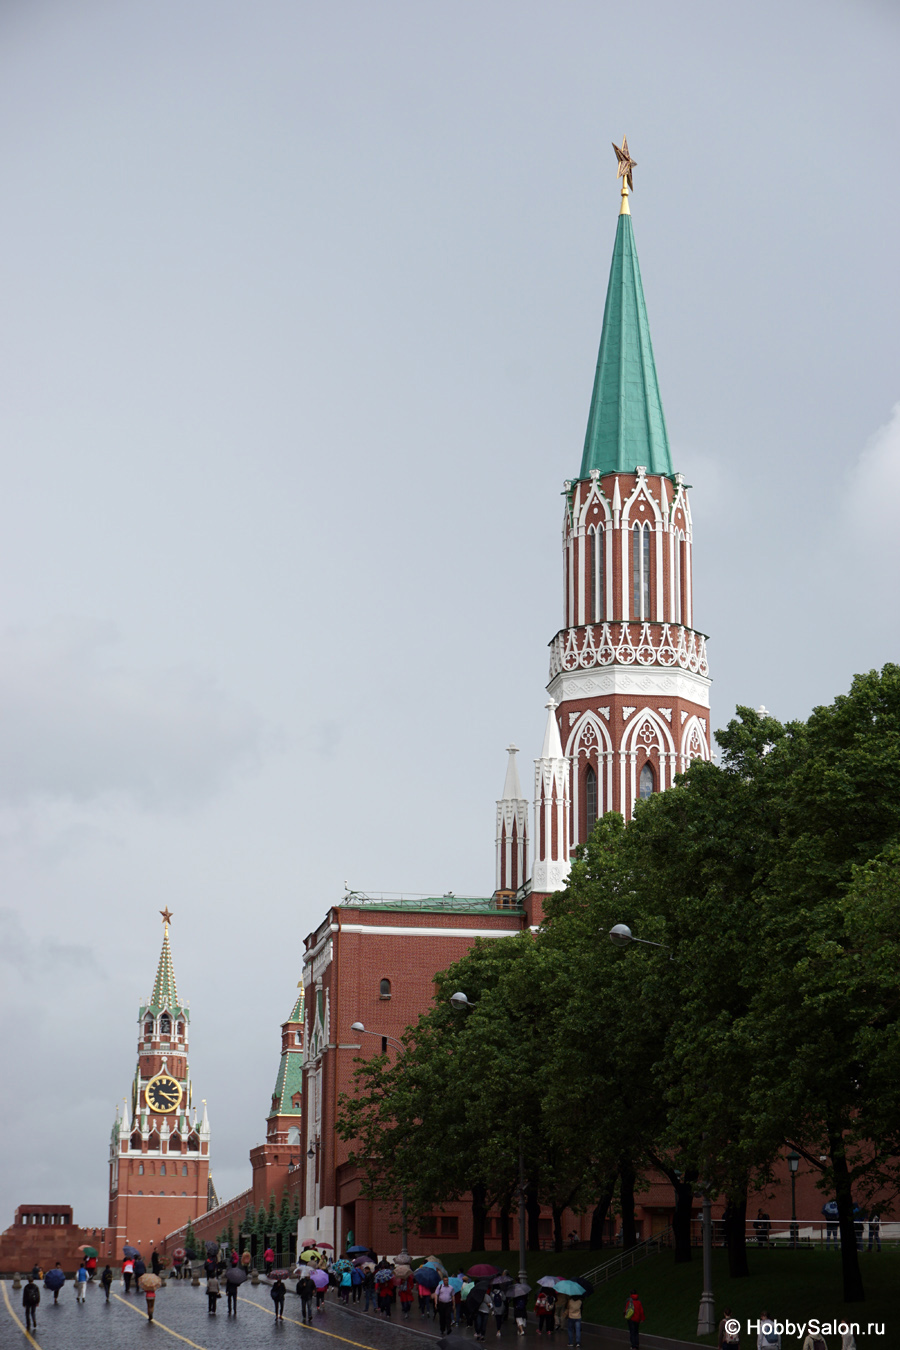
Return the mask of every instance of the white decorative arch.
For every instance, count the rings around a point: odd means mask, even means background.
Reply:
[[[684,772],[694,759],[709,760],[710,756],[709,743],[704,722],[697,715],[692,715],[685,723],[682,731],[680,753],[680,772]]]
[[[640,771],[649,758],[656,772],[658,790],[662,791],[672,785],[677,769],[677,749],[668,724],[654,708],[642,707],[630,718],[623,734],[620,745],[621,798],[626,819],[631,819],[636,798]]]
[[[599,714],[589,708],[580,717],[572,728],[566,743],[565,754],[572,764],[571,783],[570,837],[573,844],[578,842],[580,815],[581,776],[578,762],[580,758],[591,762],[597,773],[598,797],[598,818],[611,808],[613,803],[613,775],[614,747],[609,731]]]

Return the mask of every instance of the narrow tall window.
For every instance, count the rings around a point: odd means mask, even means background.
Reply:
[[[647,798],[653,794],[655,790],[655,778],[654,771],[648,760],[641,770],[639,778],[639,798],[642,800]]]
[[[152,1038],[153,1032],[153,1021],[148,1019],[144,1025],[144,1035],[146,1039]]]
[[[597,535],[595,531],[589,531],[588,536],[590,558],[589,565],[589,600],[588,623],[596,622],[597,614]]]
[[[650,528],[639,524],[634,527],[633,536],[633,609],[632,618],[644,620],[650,618]]]
[[[592,767],[588,766],[585,775],[586,828],[586,836],[590,834],[597,819],[598,811],[597,776]]]
[[[391,998],[391,983],[389,979],[383,978],[380,982],[380,997],[383,998]]]
[[[160,1168],[160,1175],[166,1175],[166,1165],[163,1161]]]
[[[675,602],[675,622],[680,624],[682,620],[682,541],[679,536],[675,542],[675,576],[674,580]]]
[[[160,1031],[161,1035],[168,1036],[171,1032],[171,1019],[167,1014],[163,1014],[160,1020]]]
[[[595,535],[596,561],[597,589],[597,606],[595,612],[595,621],[602,621],[605,617],[605,532],[599,528]]]

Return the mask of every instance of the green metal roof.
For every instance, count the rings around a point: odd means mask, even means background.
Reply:
[[[457,913],[500,914],[522,911],[523,905],[500,905],[491,897],[469,897],[448,895],[439,897],[413,896],[390,897],[386,896],[368,897],[357,892],[350,895],[342,901],[340,907],[358,908],[368,910],[378,910]]]
[[[593,469],[602,473],[633,472],[638,465],[644,465],[651,474],[672,475],[672,468],[665,419],[659,390],[641,277],[630,215],[619,216],[607,294],[599,352],[580,474],[585,479]]]
[[[304,990],[301,988],[290,1015],[287,1021],[290,1023],[302,1023],[304,1020]]]
[[[301,1109],[299,1105],[295,1108],[292,1104],[292,1099],[295,1094],[302,1091],[302,1073],[303,1055],[299,1049],[283,1052],[273,1095],[273,1101],[269,1115],[301,1115]]]
[[[168,935],[168,925],[164,931],[164,938],[158,968],[150,1002],[141,1009],[141,1016],[148,1011],[156,1014],[166,1010],[172,1015],[177,1014],[187,1016],[186,1012],[179,1003],[176,986]]]

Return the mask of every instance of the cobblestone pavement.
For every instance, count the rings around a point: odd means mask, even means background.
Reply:
[[[228,1317],[223,1295],[215,1315],[209,1314],[204,1282],[198,1289],[186,1281],[170,1281],[157,1295],[154,1323],[148,1323],[144,1295],[125,1295],[123,1283],[115,1281],[108,1305],[98,1284],[87,1286],[85,1304],[77,1304],[71,1280],[66,1283],[55,1306],[51,1293],[42,1287],[35,1334],[26,1332],[22,1295],[7,1279],[0,1290],[0,1350],[127,1350],[154,1345],[159,1350],[188,1346],[201,1350],[339,1350],[436,1350],[437,1326],[431,1318],[423,1319],[415,1306],[409,1321],[403,1321],[397,1305],[391,1322],[355,1306],[343,1307],[330,1291],[322,1313],[314,1317],[312,1327],[300,1323],[300,1302],[289,1283],[283,1322],[276,1323],[268,1283],[241,1285],[238,1316]],[[548,1350],[563,1350],[567,1339],[559,1333],[551,1342],[538,1341],[531,1318],[526,1337],[517,1336],[514,1323],[509,1319],[498,1342],[491,1323],[487,1344],[501,1350],[534,1350],[545,1344]],[[627,1339],[624,1332],[610,1337],[585,1327],[584,1350],[618,1350]],[[646,1346],[664,1346],[666,1342],[648,1336]],[[466,1336],[475,1350],[476,1344],[470,1333]]]

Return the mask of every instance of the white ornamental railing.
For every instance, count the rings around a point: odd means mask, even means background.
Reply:
[[[621,665],[677,667],[705,677],[708,673],[705,635],[680,625],[622,622],[580,626],[560,631],[550,644],[550,679],[564,671]]]

